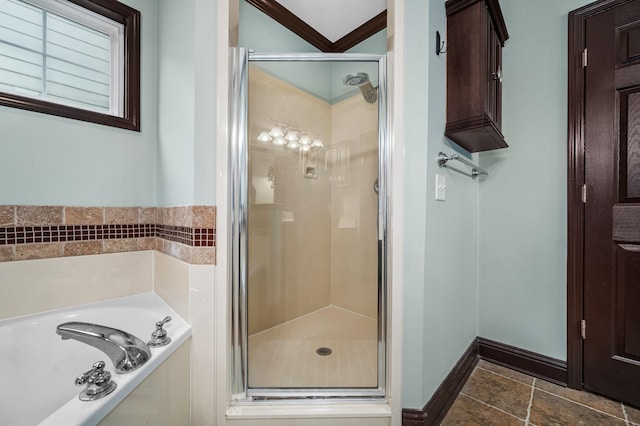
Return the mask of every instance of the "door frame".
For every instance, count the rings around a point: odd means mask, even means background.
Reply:
[[[581,330],[581,322],[584,318],[584,225],[585,206],[582,190],[585,180],[585,144],[584,135],[585,113],[585,70],[583,64],[583,52],[586,47],[586,23],[587,19],[633,0],[599,0],[569,13],[568,26],[568,182],[567,205],[568,209],[567,272],[567,386],[574,389],[583,389],[583,342]]]
[[[391,149],[390,118],[388,103],[388,66],[387,54],[327,53],[262,53],[242,48],[232,48],[230,52],[230,142],[228,163],[231,195],[228,206],[228,215],[230,219],[229,238],[227,242],[230,298],[229,341],[230,390],[234,404],[268,403],[285,400],[292,403],[309,404],[309,398],[318,398],[324,403],[331,400],[360,400],[378,402],[389,398],[388,384],[391,368],[389,355],[387,350],[390,332],[390,323],[387,316],[390,310],[389,286],[392,278],[392,260],[389,250],[391,193],[390,188],[392,153]],[[374,388],[250,388],[248,382],[248,266],[247,262],[248,242],[248,111],[248,72],[249,62],[377,62],[378,76],[378,175],[379,179],[378,192],[378,315],[377,371],[378,386]]]

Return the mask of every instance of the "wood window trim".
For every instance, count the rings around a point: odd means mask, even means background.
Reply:
[[[250,4],[305,40],[306,41],[321,51],[327,53],[341,53],[346,51],[373,35],[387,27],[387,10],[382,12],[335,42],[329,40],[320,33],[283,6],[274,0],[245,0]]]
[[[630,0],[600,0],[570,12],[568,18],[568,149],[567,240],[567,386],[574,389],[583,389],[583,341],[581,335],[581,321],[584,317],[584,224],[585,205],[582,200],[582,188],[585,183],[585,150],[584,127],[585,75],[583,64],[583,52],[586,47],[585,33],[587,19]]]
[[[0,105],[11,107],[99,124],[136,131],[140,131],[140,12],[115,0],[68,0],[73,3],[124,25],[125,31],[124,76],[124,112],[123,117],[115,116],[51,102],[8,93],[0,92]]]

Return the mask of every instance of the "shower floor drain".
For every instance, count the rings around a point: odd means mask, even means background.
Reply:
[[[316,353],[321,356],[327,356],[331,354],[332,354],[332,350],[330,348],[326,347],[318,347],[320,348],[316,349]]]

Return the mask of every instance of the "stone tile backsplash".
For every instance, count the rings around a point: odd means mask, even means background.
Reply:
[[[185,206],[161,208],[149,207],[76,207],[54,206],[20,206],[0,205],[0,262],[147,250],[157,250],[191,264],[215,264],[215,229],[216,211],[214,206]]]

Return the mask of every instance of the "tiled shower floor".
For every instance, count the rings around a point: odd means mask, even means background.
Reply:
[[[329,387],[377,387],[377,320],[333,306],[329,306],[304,316],[249,336],[248,359],[249,386],[254,388]],[[319,356],[315,350],[321,347],[329,347],[333,352],[327,356]]]
[[[476,367],[443,421],[442,425],[614,425],[640,425],[640,410],[612,400],[587,392],[582,392],[566,388],[481,360]]]

